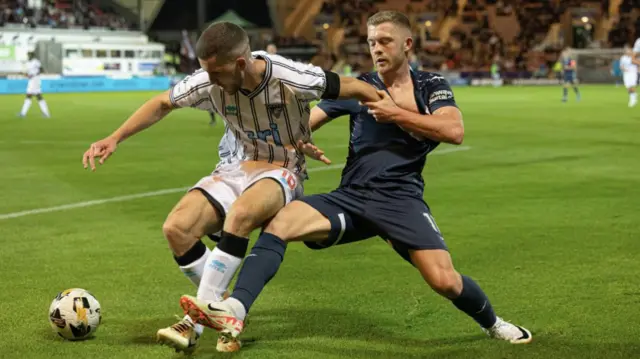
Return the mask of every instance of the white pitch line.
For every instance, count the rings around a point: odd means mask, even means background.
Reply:
[[[180,187],[135,194],[119,196],[109,198],[86,201],[50,207],[14,212],[12,213],[0,214],[0,220],[4,220],[39,214],[48,213],[100,205],[108,203],[121,202],[143,198],[159,196],[187,191],[191,187]],[[457,146],[459,147],[446,148],[432,153],[429,155],[441,155],[456,152],[470,150],[470,146]],[[343,168],[344,163],[340,163],[321,167],[308,168],[308,172],[320,172]]]

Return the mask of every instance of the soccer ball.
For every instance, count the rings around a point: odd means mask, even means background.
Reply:
[[[101,322],[101,308],[99,303],[93,295],[84,289],[76,288],[72,288],[59,293],[53,300],[49,309],[49,319],[52,329],[61,337],[68,340],[79,340],[86,339],[92,336]]]

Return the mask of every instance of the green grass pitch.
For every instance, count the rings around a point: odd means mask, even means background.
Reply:
[[[439,147],[440,155],[430,156],[425,171],[425,196],[450,248],[458,270],[476,279],[488,294],[500,316],[528,327],[534,334],[534,343],[522,347],[487,339],[474,322],[431,291],[416,272],[379,239],[313,253],[300,244],[291,244],[280,272],[257,301],[245,336],[245,348],[233,357],[254,358],[631,358],[640,357],[640,140],[640,109],[627,109],[627,95],[623,88],[584,86],[582,102],[561,103],[559,87],[455,88],[457,100],[464,114],[466,134],[462,150],[453,153],[448,145]],[[180,295],[196,291],[177,269],[161,231],[162,221],[182,193],[172,193],[66,210],[0,219],[0,358],[176,358],[180,356],[154,342],[156,329],[173,324]],[[166,189],[188,187],[214,169],[222,126],[209,127],[207,114],[190,109],[178,111],[153,128],[123,143],[108,163],[93,174],[81,168],[81,155],[89,144],[109,133],[152,93],[45,95],[54,118],[42,119],[36,103],[25,120],[15,117],[22,104],[22,96],[0,96],[0,215]],[[93,340],[66,343],[52,333],[47,320],[47,308],[56,293],[71,286],[91,290],[102,304],[104,322]],[[344,163],[348,138],[348,121],[339,118],[314,136],[335,163]],[[308,194],[329,191],[338,185],[340,169],[313,172],[305,187]],[[207,331],[195,358],[224,357],[215,351],[215,334]]]

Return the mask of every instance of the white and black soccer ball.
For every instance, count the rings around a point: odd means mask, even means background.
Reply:
[[[61,337],[68,340],[80,340],[89,338],[94,334],[101,322],[101,308],[99,303],[95,297],[89,292],[83,289],[77,288],[72,288],[59,293],[53,300],[49,309],[49,319],[52,329]]]

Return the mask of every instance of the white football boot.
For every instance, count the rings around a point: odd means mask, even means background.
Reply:
[[[169,327],[158,330],[157,335],[157,341],[162,344],[172,347],[178,352],[183,352],[190,353],[195,350],[200,336],[195,329],[194,324],[188,319],[182,319]]]
[[[228,304],[221,302],[215,302],[205,303],[192,296],[185,295],[181,297],[180,303],[186,315],[189,315],[194,322],[208,327],[214,329],[220,333],[216,349],[220,352],[234,352],[240,350],[241,346],[241,341],[237,338],[243,330],[245,322],[237,318]]]
[[[508,341],[513,344],[524,344],[532,342],[532,335],[530,331],[525,328],[515,325],[505,321],[501,318],[497,316],[497,320],[493,327],[487,329],[483,327],[483,331],[493,338],[498,339],[504,340]]]

